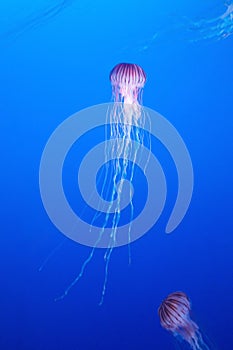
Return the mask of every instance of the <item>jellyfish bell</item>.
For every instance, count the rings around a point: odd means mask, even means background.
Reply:
[[[142,95],[144,86],[146,82],[146,74],[144,70],[138,65],[133,63],[119,63],[112,69],[109,76],[112,87],[112,95],[114,104],[111,115],[109,120],[112,125],[118,125],[123,126],[124,130],[124,134],[128,137],[133,130],[130,125],[136,124],[136,127],[141,128],[145,126],[145,119],[149,119],[145,114],[142,105]]]
[[[123,102],[127,104],[132,104],[136,103],[137,104],[141,102],[141,93],[146,81],[146,75],[143,69],[139,65],[130,63],[119,63],[111,70],[110,75],[110,79],[113,91],[115,102]]]
[[[171,330],[175,329],[178,326],[183,324],[183,318],[188,316],[190,309],[191,309],[190,302],[187,296],[182,292],[174,292],[176,293],[169,294],[165,300],[164,299],[158,310],[161,325],[165,328]]]
[[[189,343],[190,347],[194,350],[209,350],[208,346],[204,342],[198,326],[190,317],[191,305],[190,301],[187,295],[183,292],[175,292],[168,295],[162,302],[158,309],[159,319],[160,317],[160,323],[163,328],[171,332],[175,336],[179,336],[184,340]]]

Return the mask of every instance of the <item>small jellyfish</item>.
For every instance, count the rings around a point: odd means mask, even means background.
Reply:
[[[209,350],[208,346],[204,342],[198,326],[190,317],[191,305],[190,301],[187,295],[183,292],[178,291],[170,294],[164,299],[159,307],[158,312],[160,320],[161,326],[165,329],[171,332],[175,336],[181,337],[184,340],[189,343],[190,347],[194,350]]]

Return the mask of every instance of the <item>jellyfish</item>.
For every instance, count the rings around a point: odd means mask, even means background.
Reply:
[[[191,305],[190,301],[187,295],[183,292],[178,291],[170,294],[163,301],[159,307],[158,312],[160,320],[161,326],[165,329],[171,332],[175,336],[181,337],[183,339],[187,342],[193,350],[209,350],[208,346],[204,342],[198,326],[190,317]]]
[[[101,198],[108,193],[108,206],[105,212],[100,203],[90,225],[90,230],[104,212],[104,215],[98,238],[88,257],[84,262],[82,266],[79,274],[68,287],[63,294],[55,300],[64,298],[72,287],[79,281],[92,258],[96,248],[102,237],[107,227],[110,227],[109,242],[104,255],[105,265],[105,274],[101,296],[100,305],[102,304],[104,299],[108,277],[109,264],[113,250],[116,245],[117,240],[118,228],[122,225],[121,221],[122,217],[121,213],[125,197],[128,197],[129,216],[127,216],[128,224],[128,234],[129,264],[131,260],[130,246],[131,238],[131,226],[134,216],[133,194],[132,183],[135,171],[135,165],[141,156],[142,145],[150,149],[151,142],[149,133],[144,130],[144,125],[150,126],[150,120],[149,116],[142,107],[142,94],[144,86],[146,82],[146,75],[143,69],[139,65],[130,63],[119,63],[110,71],[110,80],[112,88],[112,93],[113,103],[107,113],[106,118],[106,124],[108,127],[105,134],[106,144],[104,152],[105,162],[101,193]],[[141,162],[144,174],[148,163],[150,151],[147,158]]]
[[[111,171],[113,175],[113,183],[111,191],[110,189],[111,197],[109,207],[107,211],[103,228],[106,227],[107,223],[111,220],[112,232],[110,236],[109,245],[105,255],[106,265],[106,271],[101,303],[102,303],[106,287],[109,261],[117,238],[117,228],[120,223],[121,213],[121,203],[124,183],[128,180],[131,185],[134,174],[136,161],[140,154],[140,145],[144,145],[150,148],[150,137],[144,131],[144,127],[146,123],[150,123],[149,116],[144,111],[142,107],[142,95],[144,86],[146,82],[146,75],[143,69],[139,65],[130,63],[120,63],[115,66],[110,73],[110,81],[112,86],[113,106],[107,115],[107,121],[110,126],[110,135],[105,136],[111,140],[111,147],[105,148],[106,158],[106,164],[108,159],[112,159],[111,164]],[[132,199],[133,193],[132,188],[130,185],[128,196],[130,199],[130,215],[128,231],[129,264],[131,260],[130,246],[131,236],[131,224],[133,220],[134,210]],[[105,179],[109,176],[109,168],[107,165]],[[112,208],[115,196],[117,197],[116,206]],[[145,171],[149,158],[145,161],[144,170]],[[113,210],[113,217],[110,218],[109,213]]]

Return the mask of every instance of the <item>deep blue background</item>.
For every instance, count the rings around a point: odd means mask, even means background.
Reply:
[[[178,290],[186,291],[192,302],[192,317],[212,342],[211,349],[233,350],[232,297],[232,240],[232,164],[233,36],[223,40],[201,40],[195,43],[190,41],[184,18],[209,19],[224,12],[224,5],[219,1],[151,1],[93,1],[63,1],[67,6],[55,17],[46,16],[46,8],[60,3],[55,1],[18,2],[12,0],[1,5],[2,28],[0,49],[1,103],[1,232],[0,349],[32,350],[143,349],[171,350],[176,348],[176,341],[160,326],[157,311],[159,304],[168,293]],[[139,240],[132,244],[132,264],[128,266],[128,251],[126,246],[113,251],[105,301],[102,307],[98,307],[104,275],[103,250],[98,250],[81,280],[63,301],[54,302],[54,298],[60,295],[78,273],[90,249],[67,239],[50,259],[42,271],[38,270],[43,261],[64,238],[51,223],[43,207],[39,194],[38,175],[40,159],[45,143],[55,128],[66,118],[80,109],[111,100],[111,91],[108,76],[113,66],[122,61],[139,63],[145,70],[149,78],[144,93],[144,104],[163,114],[179,130],[190,152],[195,172],[195,185],[191,205],[182,223],[171,235],[166,235],[164,231],[171,207],[167,206],[156,226]],[[158,30],[159,36],[147,49],[141,50]]]

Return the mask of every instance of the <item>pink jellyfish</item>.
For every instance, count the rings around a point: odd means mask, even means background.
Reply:
[[[189,299],[185,293],[181,292],[175,292],[168,295],[166,299],[165,298],[159,307],[158,312],[160,319],[161,326],[167,330],[171,332],[176,336],[180,336],[186,341],[187,341],[193,350],[198,350],[209,349],[203,340],[197,324],[193,321],[191,319],[189,314],[191,309],[191,305]]]
[[[140,66],[136,64],[124,63],[120,63],[115,66],[110,73],[110,80],[112,85],[114,101],[117,102],[123,102],[127,104],[136,104],[141,103],[141,93],[146,81],[146,75],[144,71]]]
[[[143,140],[144,134],[143,130],[146,124],[150,124],[149,116],[146,115],[142,107],[142,94],[144,86],[146,82],[146,75],[143,69],[139,65],[131,63],[119,63],[110,71],[110,80],[112,87],[112,92],[114,105],[108,116],[110,124],[110,138],[122,139],[124,141],[114,147],[114,153],[117,148],[119,150],[115,154],[116,158],[125,158],[129,151],[130,144],[132,146],[131,139],[143,144]]]

